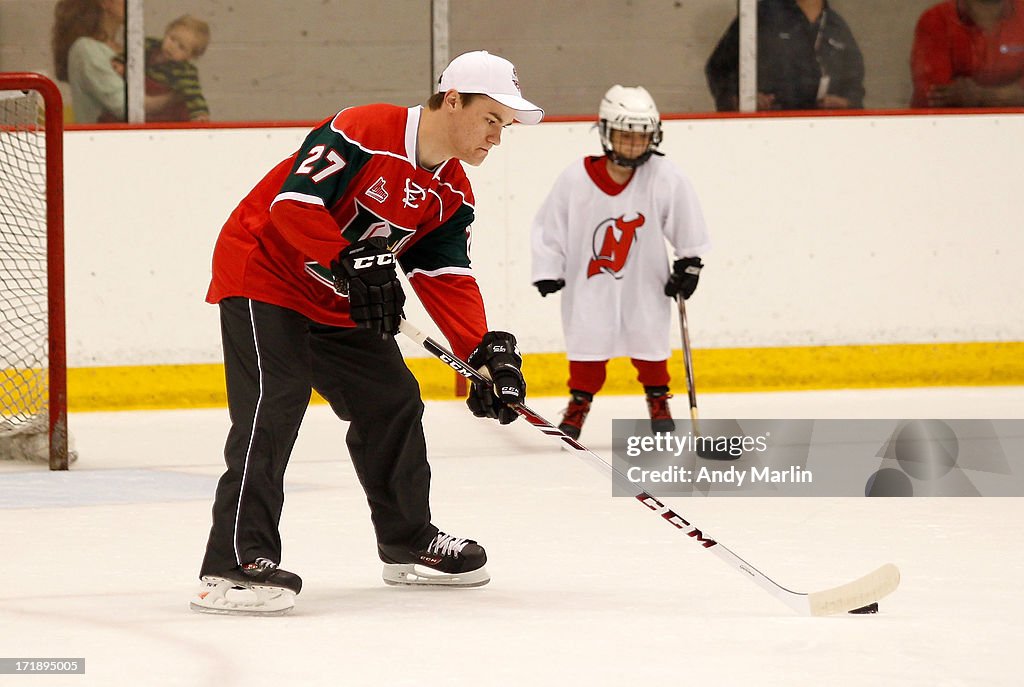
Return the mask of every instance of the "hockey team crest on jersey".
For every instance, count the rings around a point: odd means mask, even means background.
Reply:
[[[399,252],[401,248],[414,234],[414,230],[401,227],[385,219],[362,203],[358,199],[354,199],[356,212],[342,227],[341,232],[343,237],[351,243],[374,237],[382,237],[386,239],[388,249],[395,253]]]
[[[602,221],[595,229],[592,240],[593,255],[588,265],[587,278],[603,273],[609,274],[617,279],[621,279],[621,272],[625,266],[632,248],[637,238],[637,230],[646,223],[644,215],[639,212],[635,218],[627,220],[624,215]]]

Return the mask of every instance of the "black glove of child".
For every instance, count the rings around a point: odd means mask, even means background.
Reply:
[[[689,257],[675,260],[673,269],[669,279],[664,288],[665,295],[671,298],[681,295],[684,300],[688,299],[695,291],[703,265],[699,257]]]
[[[380,237],[374,237],[353,243],[340,252],[337,260],[331,262],[331,270],[334,277],[334,288],[339,294],[348,296],[350,303],[350,316],[358,327],[374,330],[383,336],[394,335],[398,332],[405,302],[405,295],[396,273],[396,257],[387,247],[386,239]]]
[[[522,359],[518,351],[515,337],[510,333],[498,331],[490,331],[485,334],[481,342],[471,354],[466,362],[475,369],[486,367],[494,386],[473,383],[466,404],[476,417],[488,417],[498,419],[501,424],[509,424],[519,416],[508,404],[514,403],[521,404],[525,400],[526,384],[521,372]]]
[[[555,280],[549,279],[545,279],[533,283],[543,298],[562,289],[565,285],[565,281],[562,279]]]

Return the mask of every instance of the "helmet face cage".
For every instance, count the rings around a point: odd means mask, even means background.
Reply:
[[[661,121],[647,122],[640,124],[629,124],[625,125],[607,120],[601,119],[598,125],[602,146],[605,154],[616,164],[621,166],[635,168],[645,163],[653,154],[658,153],[657,149],[662,139]],[[627,132],[639,132],[652,134],[647,148],[640,156],[633,158],[628,158],[615,151],[611,139],[612,130]]]
[[[654,154],[659,154],[657,149],[662,139],[662,133],[660,115],[650,94],[642,87],[625,87],[615,84],[605,95],[600,105],[598,126],[603,150],[614,163],[622,166],[634,168],[643,164]],[[628,132],[650,133],[650,140],[647,149],[640,155],[634,158],[628,158],[616,152],[611,140],[613,130]]]

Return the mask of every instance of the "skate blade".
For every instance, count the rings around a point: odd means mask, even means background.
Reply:
[[[261,609],[240,606],[236,607],[232,606],[212,607],[204,606],[194,601],[189,603],[192,611],[206,614],[219,615],[246,616],[271,617],[281,616],[289,614],[293,610],[294,606],[289,606],[277,609]]]
[[[437,572],[424,567],[413,564],[384,564],[383,580],[386,584],[394,586],[409,586],[471,588],[484,586],[490,582],[490,577],[485,566],[465,573],[452,574]]]
[[[203,577],[203,586],[190,603],[190,609],[197,612],[222,615],[279,616],[291,612],[294,606],[295,593],[290,590],[274,587],[256,585],[241,587],[234,582],[221,578]]]

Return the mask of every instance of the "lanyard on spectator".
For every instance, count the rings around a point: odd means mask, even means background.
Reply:
[[[827,95],[830,83],[830,76],[826,67],[821,58],[820,50],[824,39],[824,31],[826,24],[828,12],[827,8],[823,7],[821,15],[818,22],[817,34],[814,43],[814,48],[815,58],[818,64],[821,75],[817,96],[817,100],[822,100]]]
[[[814,45],[815,56],[822,68],[823,74],[825,71],[824,66],[821,64],[820,51],[824,36],[824,31],[827,18],[827,9],[823,7],[821,16],[819,18],[817,32]]]

